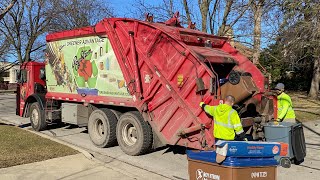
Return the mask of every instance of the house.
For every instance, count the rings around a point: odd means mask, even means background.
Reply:
[[[0,62],[0,89],[14,89],[17,82],[17,74],[20,68],[20,66],[19,65],[15,65],[9,62]]]

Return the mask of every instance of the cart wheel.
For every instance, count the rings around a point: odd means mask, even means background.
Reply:
[[[153,138],[152,134],[152,130],[149,124],[145,121],[144,120],[140,113],[136,111],[131,111],[133,112],[128,112],[122,115],[121,116],[119,121],[117,125],[117,137],[118,143],[122,150],[124,152],[129,155],[133,155],[134,156],[143,154],[149,151],[151,148]]]
[[[300,165],[303,161],[304,163],[304,159],[300,160],[298,160],[295,158],[294,157],[293,161],[295,165]]]
[[[289,158],[287,157],[283,157],[281,158],[280,159],[280,165],[285,168],[290,168],[291,166],[291,162]]]
[[[93,142],[95,146],[103,148],[104,147],[108,147],[113,146],[117,144],[116,135],[116,131],[117,119],[113,112],[108,109],[104,108],[100,108],[102,109],[97,109],[92,112],[89,118],[88,125],[88,132],[92,142]]]
[[[47,127],[47,123],[45,119],[44,113],[40,108],[40,106],[38,102],[34,102],[36,103],[31,104],[30,109],[30,121],[32,126],[35,131],[41,131],[46,129]]]
[[[237,85],[240,81],[240,73],[236,71],[232,70],[229,74],[229,82],[233,85]]]

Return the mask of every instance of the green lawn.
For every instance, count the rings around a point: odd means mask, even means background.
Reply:
[[[304,121],[316,120],[320,120],[320,101],[318,100],[311,100],[307,98],[307,93],[305,92],[288,92],[292,100],[296,115],[297,119],[303,122]]]
[[[18,165],[35,162],[41,161],[53,158],[65,156],[74,154],[79,153],[73,149],[50,140],[45,138],[43,138],[37,135],[17,127],[0,124],[0,168],[3,168]]]

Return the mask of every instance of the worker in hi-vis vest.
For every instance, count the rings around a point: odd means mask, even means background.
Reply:
[[[217,106],[213,106],[207,105],[203,102],[200,103],[200,105],[206,113],[212,116],[214,120],[214,132],[213,134],[216,140],[247,140],[245,137],[245,133],[244,131],[239,117],[237,111],[232,108],[233,105],[235,101],[234,97],[230,95],[227,95],[224,100],[224,104],[221,104]]]
[[[276,89],[277,97],[277,106],[278,110],[277,113],[277,117],[276,121],[281,122],[284,120],[287,121],[291,122],[295,122],[295,113],[293,109],[292,102],[290,96],[285,93],[284,92],[284,88],[285,88],[283,83],[278,83],[275,88]]]

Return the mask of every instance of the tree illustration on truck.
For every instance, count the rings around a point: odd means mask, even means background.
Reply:
[[[76,82],[78,87],[77,90],[78,94],[85,95],[98,95],[98,90],[94,87],[96,87],[98,73],[98,69],[94,60],[91,60],[93,52],[90,46],[86,46],[84,47],[80,47],[78,50],[76,55],[73,60],[72,67],[75,79]]]

